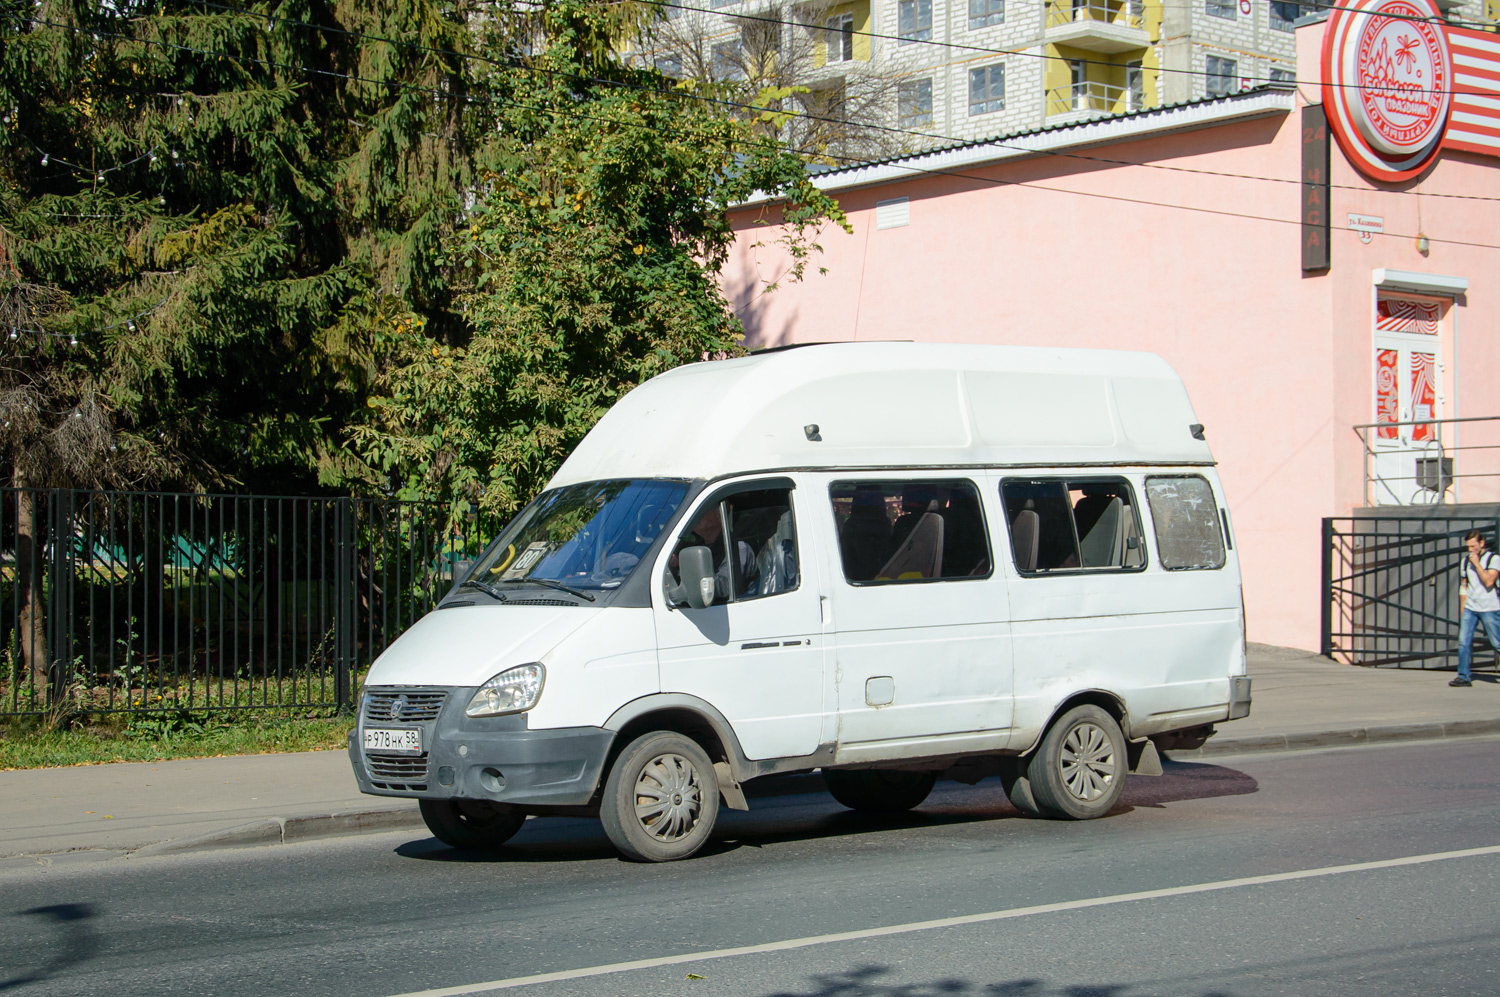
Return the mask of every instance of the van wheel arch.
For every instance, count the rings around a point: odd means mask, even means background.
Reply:
[[[743,809],[743,799],[739,784],[748,779],[752,766],[745,756],[727,720],[708,704],[690,696],[666,694],[647,697],[625,705],[615,712],[602,726],[615,733],[595,794],[596,798],[602,793],[604,784],[618,757],[631,742],[643,734],[653,731],[670,731],[686,736],[698,744],[716,766],[724,765],[730,780],[723,778],[725,771],[720,770],[721,789],[732,808]]]
[[[1131,738],[1129,714],[1122,700],[1114,694],[1103,690],[1093,689],[1080,691],[1071,695],[1056,706],[1041,729],[1036,741],[1019,757],[1028,758],[1037,750],[1046,734],[1060,717],[1078,706],[1087,704],[1098,706],[1111,716],[1119,726],[1127,741]]]

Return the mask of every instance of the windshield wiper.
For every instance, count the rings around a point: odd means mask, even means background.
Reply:
[[[479,590],[501,602],[507,602],[508,598],[505,593],[490,583],[480,579],[470,578],[460,583],[458,588],[475,588]]]
[[[569,586],[556,580],[541,578],[512,578],[500,580],[502,584],[533,584],[545,586],[561,590],[592,602],[596,601],[596,597],[588,592]]]

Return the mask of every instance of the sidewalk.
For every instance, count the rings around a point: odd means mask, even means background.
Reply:
[[[334,835],[423,827],[414,802],[358,794],[345,753],[330,751],[0,772],[0,869],[217,847],[273,843]],[[1249,670],[1254,681],[1252,715],[1219,727],[1219,733],[1198,751],[1171,753],[1177,759],[1242,753],[1500,733],[1500,683],[1492,673],[1481,673],[1470,690],[1448,687],[1452,673],[1363,669],[1335,664],[1306,652],[1252,644]]]

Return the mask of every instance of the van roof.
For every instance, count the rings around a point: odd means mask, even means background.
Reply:
[[[1140,352],[932,343],[873,342],[826,344],[682,366],[644,382],[612,407],[563,464],[548,486],[623,477],[714,478],[733,473],[804,468],[1099,465],[1104,464],[1205,464],[1213,461],[1208,445],[1191,434],[1197,419],[1180,378],[1161,356]]]

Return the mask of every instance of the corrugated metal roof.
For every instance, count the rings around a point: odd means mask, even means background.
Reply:
[[[977,166],[1004,160],[1051,153],[1065,149],[1140,138],[1280,113],[1288,113],[1295,108],[1295,87],[1283,84],[1263,86],[1219,97],[1182,102],[1131,112],[1056,123],[985,139],[974,140],[851,166],[808,170],[815,185],[824,190],[837,190],[905,180],[917,174]],[[764,203],[772,199],[758,192],[741,206]]]

